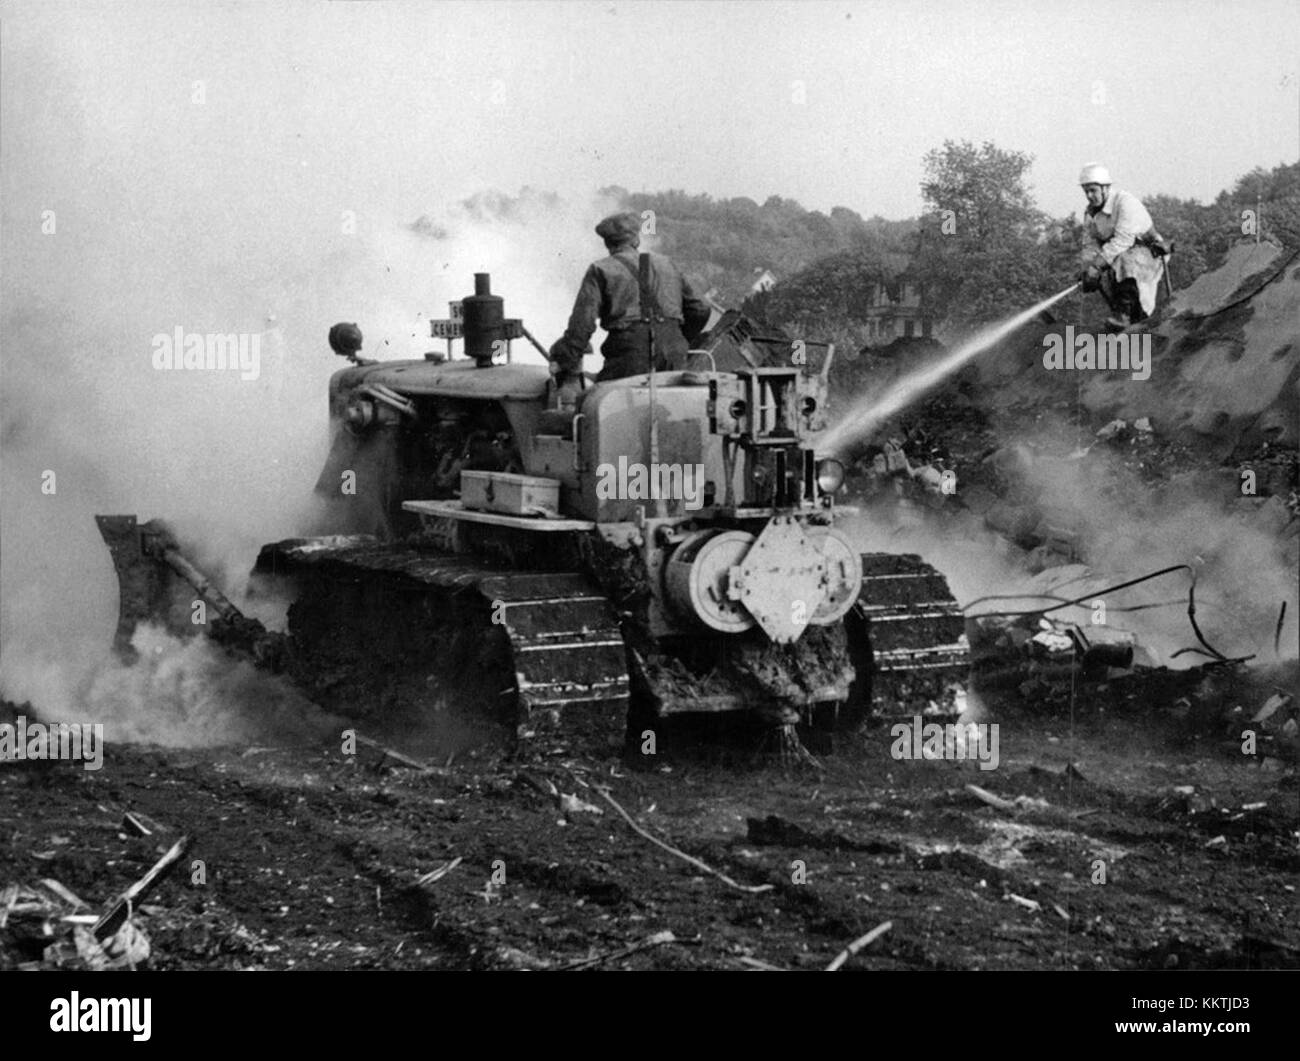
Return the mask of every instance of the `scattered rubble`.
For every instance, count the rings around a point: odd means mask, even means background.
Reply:
[[[1300,949],[1286,888],[1300,867],[1293,834],[1299,825],[1286,769],[1259,770],[1206,744],[1167,744],[1159,735],[1173,687],[1151,686],[1154,699],[1104,722],[1091,710],[1097,687],[1089,686],[1064,747],[1060,723],[1002,708],[1004,764],[994,780],[962,772],[967,763],[895,761],[871,735],[834,756],[816,782],[775,771],[718,769],[676,758],[671,772],[626,770],[570,761],[521,769],[517,763],[468,754],[435,786],[414,769],[393,770],[377,785],[373,771],[346,765],[337,749],[277,749],[247,758],[240,748],[210,751],[201,759],[150,749],[118,748],[103,775],[57,774],[43,792],[39,822],[24,813],[31,791],[17,772],[0,771],[0,857],[21,883],[0,889],[0,967],[294,968],[517,969],[821,969],[887,922],[892,927],[841,960],[845,968],[1117,968],[1148,961],[1177,929],[1184,941],[1180,963],[1196,949],[1285,966]],[[132,912],[130,932],[89,945],[102,897],[146,876],[158,859],[158,836],[201,835],[209,883],[195,886],[177,873]],[[1235,677],[1216,693],[1243,704],[1247,721],[1276,693]],[[1199,911],[1196,921],[1171,919],[1161,889],[1168,872],[1178,872],[1180,901]],[[570,829],[553,828],[563,794],[603,807],[603,818],[581,811]],[[121,828],[124,811],[109,794],[125,786],[141,796],[126,812],[156,833],[147,838]],[[1240,907],[1252,908],[1252,932],[1267,949],[1241,950]],[[615,806],[640,808],[633,831],[621,830]],[[1116,886],[1099,889],[1090,882],[1099,858]],[[964,786],[970,779],[1003,805],[992,807]],[[1291,713],[1288,702],[1275,704],[1259,727]]]
[[[140,919],[125,918],[109,921],[90,911],[88,904],[56,880],[45,878],[35,888],[14,882],[0,890],[0,969],[10,967],[23,970],[46,969],[84,970],[133,969],[145,963],[151,955],[150,939]]]

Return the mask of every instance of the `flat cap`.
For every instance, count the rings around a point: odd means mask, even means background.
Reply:
[[[631,212],[625,212],[611,215],[602,220],[595,229],[596,234],[606,241],[614,241],[621,242],[639,237],[642,220],[639,214]]]

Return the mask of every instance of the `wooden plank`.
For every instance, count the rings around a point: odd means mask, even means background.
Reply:
[[[101,942],[112,937],[138,906],[176,866],[185,855],[191,843],[190,836],[182,836],[172,847],[145,875],[111,904],[92,929],[94,937]]]

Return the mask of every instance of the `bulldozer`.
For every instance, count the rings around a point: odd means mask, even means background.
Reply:
[[[965,622],[943,576],[917,555],[861,553],[838,525],[845,467],[815,450],[825,426],[833,344],[791,339],[730,310],[699,339],[684,369],[584,384],[577,395],[559,390],[546,366],[513,358],[512,343],[524,338],[543,349],[479,273],[473,294],[452,303],[448,318],[430,323],[447,348],[415,360],[370,361],[361,357],[352,325],[331,328],[331,346],[350,362],[329,380],[331,448],[315,487],[326,513],[319,534],[264,545],[253,568],[252,589],[288,596],[287,631],[270,632],[238,610],[186,556],[166,524],[127,516],[97,516],[121,584],[117,647],[128,655],[135,626],[146,619],[193,633],[192,606],[201,599],[217,612],[207,632],[285,674],[324,708],[362,719],[421,715],[448,700],[501,724],[515,741],[578,740],[602,752],[637,746],[681,720],[728,716],[745,719],[784,750],[828,747],[833,733],[875,716],[960,713],[970,665]]]

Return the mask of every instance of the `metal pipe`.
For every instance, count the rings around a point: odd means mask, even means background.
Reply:
[[[529,340],[532,344],[542,355],[549,362],[550,356],[548,351],[520,322],[520,329],[524,337]],[[579,373],[581,377],[581,370]]]
[[[639,293],[641,304],[641,319],[647,330],[647,344],[649,356],[649,461],[651,473],[657,476],[659,469],[659,439],[657,414],[656,359],[653,316],[649,304],[651,293],[649,273],[650,258],[646,252],[639,255]],[[654,501],[654,514],[656,518],[663,518],[665,514],[663,497],[657,496]]]
[[[163,558],[169,567],[184,579],[202,597],[209,601],[222,619],[229,620],[236,618],[243,618],[242,612],[220,592],[204,573],[196,567],[175,547],[166,547],[163,552]]]

